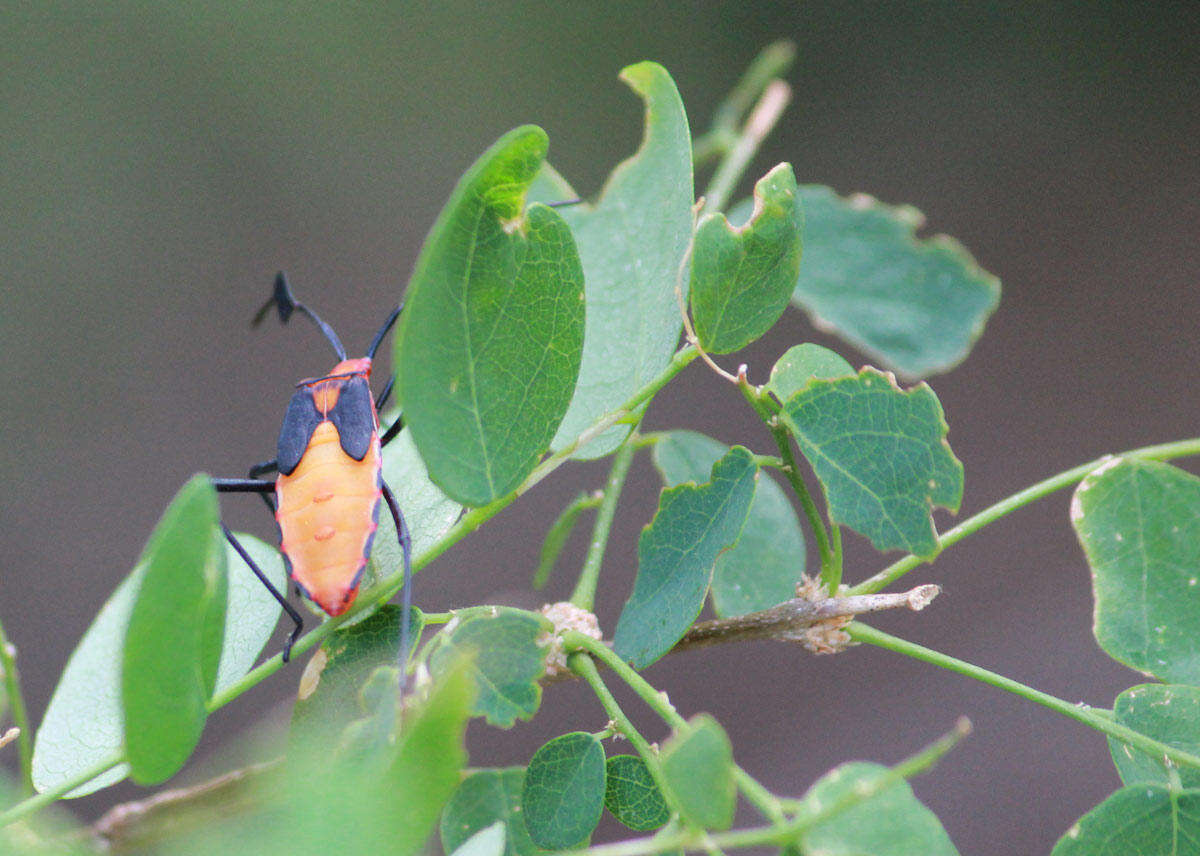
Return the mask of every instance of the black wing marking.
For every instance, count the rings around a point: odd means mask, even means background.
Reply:
[[[370,449],[376,429],[373,399],[366,379],[362,377],[352,377],[345,382],[340,391],[336,404],[328,413],[328,418],[338,430],[341,447],[354,460],[362,461]]]
[[[323,418],[317,409],[310,389],[304,388],[296,391],[290,400],[279,435],[277,450],[278,472],[284,475],[290,475],[298,465],[304,454],[314,431]]]

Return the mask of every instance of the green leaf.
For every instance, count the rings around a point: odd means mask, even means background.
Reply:
[[[445,807],[440,824],[440,833],[443,850],[448,853],[454,851],[479,831],[497,822],[503,822],[506,831],[504,853],[508,856],[533,856],[544,852],[533,843],[526,828],[520,801],[525,775],[525,768],[516,767],[505,769],[486,769],[473,772],[464,779]]]
[[[409,430],[405,427],[383,451],[383,477],[393,492],[410,531],[413,556],[420,555],[436,544],[458,519],[463,506],[449,498],[431,481]],[[397,541],[394,521],[386,508],[381,508],[369,563],[369,572],[377,578],[389,576],[401,570],[402,555]]]
[[[339,629],[326,638],[306,666],[300,681],[299,696],[293,709],[289,737],[289,763],[310,763],[304,752],[314,749],[320,754],[315,763],[323,763],[330,748],[336,744],[347,726],[367,713],[360,700],[360,693],[375,670],[381,667],[395,667],[399,661],[402,608],[394,605],[385,605],[361,621]],[[420,613],[414,610],[410,617],[411,638],[419,638],[422,629]]]
[[[331,755],[350,763],[371,765],[388,756],[399,728],[400,712],[400,685],[401,671],[397,664],[378,666],[368,675],[357,694],[358,709],[363,716],[348,723],[334,747],[322,746],[318,754],[326,764]]]
[[[734,778],[732,748],[728,737],[717,721],[707,714],[699,714],[690,720],[686,732],[674,734],[662,749],[661,762],[665,785],[670,791],[684,819],[690,824],[707,829],[724,830],[732,824],[736,800],[736,784]]]
[[[744,528],[735,544],[719,556],[716,562],[711,588],[714,609],[719,617],[731,617],[770,607],[794,596],[796,583],[804,570],[806,561],[804,536],[795,512],[785,493],[775,480],[760,473]],[[668,487],[688,481],[701,482],[707,478],[715,461],[727,454],[730,448],[707,436],[692,431],[672,431],[653,447],[653,461]]]
[[[814,379],[834,379],[856,374],[851,364],[833,351],[811,343],[804,343],[788,349],[775,363],[765,389],[774,395],[780,403],[786,402],[791,396],[803,389]]]
[[[129,617],[122,655],[121,691],[126,753],[132,779],[141,784],[156,784],[170,777],[182,767],[198,742],[207,717],[206,703],[213,690],[220,655],[226,603],[225,551],[219,538],[217,497],[207,474],[195,475],[177,494],[152,534],[141,561],[146,568]]]
[[[916,798],[907,782],[899,781],[874,796],[836,813],[833,817],[810,828],[801,840],[804,853],[820,853],[824,856],[913,856],[957,856],[958,852],[935,815]],[[841,765],[822,777],[804,797],[805,808],[811,812],[821,811],[856,793],[857,789],[869,785],[879,777],[893,774],[887,767],[869,763],[854,762]]]
[[[684,484],[663,490],[655,517],[643,531],[638,542],[639,567],[633,591],[620,616],[614,636],[613,649],[636,668],[645,668],[670,650],[700,613],[711,582],[714,566],[721,552],[737,541],[745,523],[755,491],[758,471],[749,451],[738,445],[712,467],[711,481],[701,484]]]
[[[727,353],[741,349],[769,331],[788,305],[800,268],[803,215],[791,166],[784,162],[770,171],[755,185],[753,213],[745,226],[733,227],[722,213],[707,215],[697,226],[692,253],[690,296],[694,328],[702,347],[713,353]]]
[[[537,750],[527,768],[521,798],[526,827],[534,843],[548,849],[564,849],[588,840],[599,821],[603,809],[605,792],[605,755],[599,740],[587,732],[574,732],[552,739]]]
[[[218,693],[240,680],[252,667],[272,636],[281,611],[280,605],[231,546],[224,541],[226,550],[225,566],[228,574],[228,591],[222,650],[214,691]],[[288,584],[287,575],[281,554],[276,548],[251,535],[237,532],[236,537],[279,592],[286,592]]]
[[[1171,793],[1167,788],[1140,785],[1126,787],[1116,792],[1081,818],[1056,844],[1050,856],[1175,856],[1200,853],[1200,790],[1188,790]]]
[[[386,852],[405,854],[421,852],[437,823],[439,815],[459,785],[462,771],[466,764],[465,733],[475,690],[468,659],[464,658],[443,672],[437,679],[426,701],[408,716],[401,731],[397,753],[389,772],[378,788],[379,814],[387,820],[385,831]],[[328,823],[327,815],[320,820]]]
[[[670,818],[670,811],[644,761],[637,755],[618,755],[608,759],[606,763],[606,788],[603,803],[619,822],[636,831],[649,831],[663,826]]]
[[[471,713],[476,716],[485,716],[490,724],[506,728],[511,727],[517,719],[530,719],[536,711],[541,701],[540,678],[544,675],[546,651],[542,640],[553,630],[551,624],[539,615],[521,610],[497,607],[485,607],[447,625],[438,635],[429,662],[430,669],[436,675],[465,651],[473,654],[471,672],[478,688]]]
[[[902,549],[925,558],[936,554],[939,544],[930,512],[935,505],[957,511],[963,488],[963,469],[946,441],[947,426],[937,396],[923,383],[905,391],[897,387],[892,377],[869,367],[850,377],[813,381],[786,401],[781,415],[825,488],[832,520],[866,535],[878,550]]]
[[[257,856],[300,856],[304,854],[336,854],[340,856],[417,856],[423,852],[441,811],[460,782],[466,759],[464,739],[473,686],[464,662],[427,688],[425,699],[408,698],[402,727],[395,743],[371,756],[348,756],[329,751],[322,766],[306,776],[286,775],[247,784],[252,790],[221,815],[219,804],[199,832],[181,844],[174,841],[162,853],[214,856],[245,853]],[[390,667],[375,670],[368,684],[383,689],[381,679]],[[244,810],[248,804],[259,809],[248,814]],[[313,755],[319,747],[305,747]]]
[[[570,230],[558,212],[538,203],[525,208],[525,193],[546,156],[547,139],[543,130],[526,125],[501,137],[463,176],[427,238],[409,286],[405,312],[401,316],[396,349],[397,386],[404,417],[433,481],[450,497],[467,505],[481,506],[516,488],[548,447],[571,399],[579,371],[584,329],[584,276]]]
[[[1180,685],[1144,684],[1126,690],[1118,696],[1114,705],[1114,717],[1117,722],[1174,748],[1195,754],[1200,753],[1200,687]],[[1111,755],[1123,782],[1127,785],[1142,783],[1166,785],[1170,783],[1170,776],[1161,756],[1152,756],[1110,737],[1108,741]],[[1200,771],[1190,767],[1172,767],[1184,787],[1200,788]]]
[[[620,76],[645,102],[645,134],[639,150],[613,170],[595,206],[581,205],[560,209],[574,232],[585,274],[587,313],[583,358],[574,397],[551,445],[561,450],[602,415],[617,408],[667,366],[679,339],[682,323],[675,287],[692,233],[694,196],[690,132],[680,95],[666,70],[656,63],[644,62],[624,68]],[[576,458],[596,458],[612,452],[629,432],[628,425],[609,430],[575,453]],[[546,187],[561,200],[562,185],[551,180],[541,184],[543,194]]]
[[[999,301],[999,280],[979,267],[964,247],[946,235],[918,241],[913,234],[923,221],[921,213],[909,206],[890,207],[862,194],[843,199],[826,187],[808,185],[799,187],[799,200],[805,210],[804,255],[793,299],[821,328],[831,327],[846,340],[907,377],[920,377],[947,370],[964,359]]]
[[[69,659],[37,733],[33,762],[34,782],[39,792],[55,788],[120,751],[125,743],[120,700],[121,654],[132,605],[137,596],[146,566],[140,565],[126,577],[101,608]],[[241,678],[249,669],[272,634],[281,608],[231,547],[225,543],[226,566],[229,582],[224,636],[214,692],[219,692]],[[287,579],[278,551],[253,536],[239,533],[237,537],[281,591]],[[83,796],[122,780],[128,773],[128,765],[123,764],[69,793],[69,797]]]
[[[58,787],[118,753],[124,745],[120,701],[120,676],[121,654],[130,612],[145,572],[145,566],[138,566],[126,577],[102,607],[67,662],[36,735],[33,758],[33,780],[38,791],[47,791]],[[128,775],[128,765],[123,764],[69,793],[69,797],[83,796],[119,781]]]
[[[502,821],[498,821],[473,835],[453,851],[449,856],[501,856],[505,852],[506,834],[506,824]]]
[[[36,813],[0,829],[0,852],[8,856],[95,856],[97,850],[93,842],[94,836],[67,812],[56,806],[45,806]],[[8,777],[8,770],[0,768],[0,806],[7,808],[14,806],[26,796],[16,782]]]
[[[557,559],[574,529],[580,515],[583,511],[598,506],[601,500],[600,494],[587,494],[581,493],[562,511],[552,524],[545,537],[539,557],[539,561],[532,583],[535,589],[542,589],[548,581]]]
[[[1160,462],[1117,458],[1106,463],[1086,477],[1077,488],[1071,506],[1071,519],[1092,571],[1095,602],[1094,634],[1101,648],[1117,661],[1169,683],[1200,685],[1200,478]]]

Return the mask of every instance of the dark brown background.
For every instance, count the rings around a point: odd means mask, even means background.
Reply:
[[[166,501],[193,470],[236,475],[269,453],[291,382],[326,367],[326,350],[308,330],[249,331],[246,323],[279,267],[355,348],[399,297],[424,234],[463,168],[505,129],[532,120],[549,130],[553,162],[586,193],[636,144],[641,109],[614,76],[627,62],[655,58],[672,70],[697,129],[757,49],[779,36],[799,43],[795,104],[752,171],[789,159],[800,178],[920,206],[933,229],[958,236],[1004,283],[1002,306],[967,363],[934,382],[967,474],[966,514],[1042,477],[1103,453],[1197,434],[1197,266],[1200,5],[1186,4],[654,4],[507,4],[482,12],[471,3],[343,9],[337,4],[258,3],[249,11],[186,3],[39,4],[37,12],[5,7],[0,120],[0,338],[4,361],[1,617],[18,646],[33,718],[39,719],[67,655],[102,600],[133,563]],[[969,714],[977,734],[914,786],[965,854],[1043,853],[1074,820],[1118,786],[1103,737],[1027,702],[879,650],[817,659],[782,645],[755,644],[674,657],[649,671],[683,711],[711,710],[731,731],[740,761],[773,788],[797,794],[829,767],[850,757],[893,762]],[[1091,638],[1088,573],[1068,527],[1066,493],[1000,522],[909,579],[944,583],[946,593],[924,614],[879,619],[879,625],[1069,698],[1103,706],[1139,677],[1105,658]],[[602,469],[569,467],[444,558],[418,581],[418,601],[431,609],[502,599],[533,604],[527,582],[548,517],[580,489],[598,485]],[[661,395],[647,418],[650,428],[685,425],[768,450],[768,439],[736,395],[697,366]],[[473,729],[473,763],[521,763],[546,736],[604,720],[579,686],[550,688],[538,718],[509,734]],[[638,464],[612,536],[599,614],[610,629],[633,579],[636,534],[651,515],[658,485],[648,467]],[[208,754],[294,692],[294,667],[213,718],[204,745]],[[784,347],[815,336],[803,315],[793,313],[743,357],[760,378]],[[849,579],[862,579],[886,562],[851,539]],[[270,532],[255,502],[226,502],[233,523]],[[137,791],[127,785],[75,805],[88,816]],[[570,592],[568,564],[552,585],[552,598]]]

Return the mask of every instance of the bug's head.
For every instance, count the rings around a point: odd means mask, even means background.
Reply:
[[[336,403],[339,392],[347,380],[353,377],[362,377],[369,382],[372,362],[368,356],[363,358],[342,360],[325,376],[305,379],[297,383],[297,388],[307,388],[311,390],[317,409],[322,413],[330,411]]]

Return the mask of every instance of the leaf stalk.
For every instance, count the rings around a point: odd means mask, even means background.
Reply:
[[[16,650],[7,637],[2,624],[0,624],[0,668],[3,672],[3,677],[14,726],[20,731],[17,738],[22,792],[27,795],[35,793],[32,777],[32,735],[16,662]]]
[[[1200,769],[1200,756],[1173,747],[1116,722],[1107,711],[1099,712],[1086,705],[1072,703],[1040,691],[1014,680],[957,658],[893,636],[856,621],[847,626],[847,631],[853,640],[877,646],[957,673],[1037,703],[1099,731],[1153,757],[1165,757],[1179,765]]]
[[[616,451],[594,524],[592,536],[581,573],[570,599],[571,603],[585,610],[592,611],[601,568],[618,502],[637,447],[637,433],[636,428]]]
[[[938,537],[939,554],[942,549],[957,543],[977,531],[1026,505],[1077,483],[1099,466],[1112,459],[1114,455],[1106,455],[1089,462],[1072,468],[1028,487],[998,502],[949,529]],[[922,558],[909,554],[873,576],[849,589],[848,594],[855,595],[876,592],[936,557]],[[1116,456],[1163,461],[1200,454],[1200,437],[1184,440],[1142,447],[1120,453]]]

